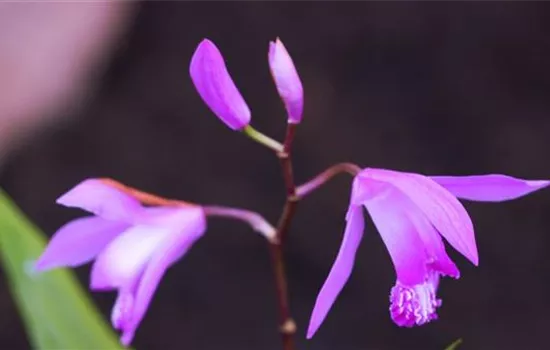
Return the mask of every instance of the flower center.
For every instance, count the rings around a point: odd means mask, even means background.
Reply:
[[[390,298],[390,311],[391,317],[396,324],[403,327],[411,327],[415,325],[422,325],[438,318],[436,310],[442,303],[441,299],[437,299],[435,294],[438,281],[438,276],[433,276],[433,278],[427,278],[424,283],[415,285],[411,287],[403,285],[397,281],[395,286],[391,289]]]

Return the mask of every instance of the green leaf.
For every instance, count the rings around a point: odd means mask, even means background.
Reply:
[[[33,349],[72,349],[89,349],[100,350],[122,349],[115,334],[102,317],[71,271],[64,269],[57,269],[51,272],[37,273],[32,270],[32,265],[45,247],[46,237],[31,223],[1,189],[0,192],[0,257],[13,296],[19,309]]]
[[[459,339],[455,340],[455,341],[445,348],[445,350],[454,350],[458,349],[459,345],[461,345],[463,341],[460,337]]]

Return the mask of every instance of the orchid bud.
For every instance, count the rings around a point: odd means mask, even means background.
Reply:
[[[293,62],[282,42],[277,38],[275,42],[270,42],[269,52],[268,56],[271,72],[277,88],[278,92],[284,103],[288,114],[288,123],[299,124],[301,122],[303,110],[303,87]]]
[[[227,70],[223,57],[217,47],[209,39],[204,39],[197,48],[191,60],[190,67],[190,74],[194,84],[198,92],[204,101],[217,117],[233,130],[241,130],[250,123],[251,113],[245,101],[233,81]]]

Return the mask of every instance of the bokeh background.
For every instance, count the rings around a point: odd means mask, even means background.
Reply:
[[[267,62],[268,41],[280,36],[293,57],[304,83],[306,106],[294,148],[295,176],[301,183],[333,163],[342,161],[428,174],[457,174],[504,173],[523,178],[550,178],[550,4],[539,2],[419,2],[286,2],[121,2],[117,3],[2,5],[0,15],[13,20],[0,23],[0,90],[6,103],[20,103],[0,114],[2,141],[0,184],[39,226],[50,234],[69,219],[83,214],[54,204],[57,196],[87,177],[107,176],[161,195],[210,204],[220,204],[255,209],[275,222],[285,199],[277,160],[269,151],[225,127],[203,104],[189,78],[188,65],[196,45],[206,36],[218,44],[236,82],[253,112],[253,126],[276,138],[283,138],[286,115],[270,78]],[[314,340],[306,341],[304,335],[311,309],[340,244],[351,178],[342,175],[300,204],[286,248],[292,310],[299,327],[298,349],[441,349],[460,336],[464,339],[463,349],[547,349],[550,311],[550,193],[545,191],[511,202],[499,204],[466,203],[475,224],[481,263],[477,269],[456,253],[450,252],[463,272],[460,280],[443,279],[439,294],[444,300],[438,322],[412,329],[400,329],[389,320],[388,295],[395,278],[391,260],[370,220],[352,277]],[[133,343],[137,349],[280,349],[274,291],[267,247],[262,239],[241,223],[213,220],[206,236],[165,277]],[[0,347],[7,349],[24,349],[30,347],[4,279],[0,280]],[[107,321],[115,293],[93,293]],[[88,266],[77,270],[82,283],[88,284]],[[54,86],[64,93],[53,94]]]

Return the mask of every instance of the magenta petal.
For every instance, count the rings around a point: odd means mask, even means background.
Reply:
[[[86,263],[92,260],[99,252],[129,226],[126,224],[114,221],[110,221],[94,216],[74,220],[64,225],[55,233],[44,251],[36,263],[37,270],[46,270],[62,266],[75,267]]]
[[[250,111],[245,101],[233,81],[227,69],[223,58],[217,47],[209,39],[204,39],[197,48],[192,58],[190,65],[190,75],[198,92],[204,101],[213,112],[227,125],[233,130],[237,130],[241,129],[250,123],[251,115]]]
[[[159,283],[165,272],[174,262],[178,260],[184,255],[197,239],[201,237],[205,229],[205,224],[204,217],[192,217],[178,234],[173,234],[163,241],[157,248],[151,258],[142,274],[137,287],[134,301],[131,320],[124,325],[121,341],[126,347],[132,341],[135,331],[144,317],[148,307]],[[201,211],[195,214],[203,215]]]
[[[470,217],[458,199],[443,187],[428,177],[419,174],[405,173],[381,169],[367,168],[358,175],[366,184],[366,188],[373,179],[376,182],[384,182],[394,187],[407,196],[424,214],[427,218],[440,233],[452,246],[477,266],[478,262],[478,256],[473,227]]]
[[[112,187],[105,184],[100,180],[94,179],[89,179],[82,182],[70,190],[59,198],[56,203],[69,207],[81,208],[105,219],[129,223],[133,222],[135,217],[139,214],[142,208],[139,202],[135,199]]]
[[[460,278],[460,272],[454,262],[447,255],[444,243],[439,233],[428,220],[422,212],[417,208],[412,206],[407,211],[407,215],[416,229],[417,232],[425,247],[429,260],[429,267],[434,270],[444,275],[456,278]]]
[[[424,244],[419,235],[416,228],[408,216],[402,198],[402,194],[396,193],[387,197],[365,202],[365,205],[389,252],[396,270],[397,278],[402,284],[410,286],[423,282],[427,274],[427,267],[428,257],[427,257]]]
[[[270,42],[268,57],[270,67],[273,78],[280,96],[284,103],[288,114],[288,119],[289,123],[300,123],[303,111],[303,89],[302,84],[291,57],[282,42],[278,39],[274,42]]]
[[[475,201],[491,201],[496,202],[514,199],[525,195],[548,186],[550,181],[542,180],[526,180],[498,174],[493,174],[489,175],[459,176],[431,176],[431,178],[456,196],[463,199]]]
[[[356,253],[358,247],[363,235],[364,225],[364,220],[362,214],[362,209],[359,205],[349,209],[347,217],[347,222],[342,243],[335,261],[328,276],[317,297],[308,328],[307,337],[309,339],[313,336],[324,320],[328,312],[347,281],[352,271]]]

